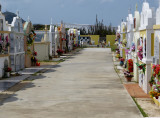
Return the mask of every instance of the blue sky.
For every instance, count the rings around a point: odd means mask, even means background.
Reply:
[[[86,24],[93,24],[95,23],[96,13],[98,16],[99,20],[104,19],[104,24],[109,25],[111,22],[113,26],[117,26],[121,21],[122,19],[126,19],[126,17],[128,14],[128,9],[131,8],[131,12],[134,13],[136,3],[138,4],[138,8],[140,12],[141,11],[142,3],[144,0],[0,0],[0,1],[2,5],[2,11],[6,11],[16,12],[18,9],[21,17],[26,20],[29,15],[31,20],[34,23],[50,24],[50,19],[53,18],[53,22],[54,24],[58,23],[62,20],[67,23]],[[152,7],[158,8],[158,0],[147,0],[150,4],[151,8]]]

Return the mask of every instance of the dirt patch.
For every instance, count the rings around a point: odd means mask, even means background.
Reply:
[[[140,88],[138,84],[124,84],[125,87],[130,95],[131,96],[135,98],[150,98],[150,96],[143,91],[142,88]]]

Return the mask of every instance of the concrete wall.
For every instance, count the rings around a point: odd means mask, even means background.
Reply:
[[[98,35],[79,35],[82,37],[86,37],[84,36],[89,37],[87,36],[91,37],[91,40],[95,42],[95,45],[99,45],[99,40],[100,36]]]
[[[35,50],[37,53],[37,54],[36,58],[40,61],[49,60],[49,56],[50,52],[49,53],[50,47],[50,43],[46,42],[44,42],[36,43],[35,41],[34,46]]]
[[[106,41],[107,45],[109,41],[111,46],[115,44],[116,35],[106,35],[106,40],[107,42]]]

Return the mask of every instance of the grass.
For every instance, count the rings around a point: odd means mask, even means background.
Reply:
[[[118,67],[114,65],[114,67],[115,71],[120,79],[121,83],[123,84],[122,78],[121,78],[119,74],[120,72],[121,71],[116,68]]]
[[[145,112],[137,102],[135,98],[133,96],[132,98],[136,104],[143,116],[144,117],[148,117],[147,113],[145,113]]]
[[[38,74],[38,72],[35,73],[31,75],[33,76],[37,76]]]

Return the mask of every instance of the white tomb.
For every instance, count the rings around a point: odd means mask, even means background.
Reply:
[[[126,54],[126,59],[129,60],[127,59],[132,59],[131,50],[132,45],[133,41],[133,30],[134,26],[133,22],[134,20],[132,19],[134,19],[132,14],[130,12],[130,10],[127,18],[127,37],[126,35],[127,40],[127,44],[126,48],[130,48],[130,50],[128,54],[127,56]]]
[[[52,23],[52,19],[51,22],[49,33],[50,49],[50,56],[54,56],[56,51],[58,50],[55,50],[55,42],[56,44],[55,37],[55,31],[54,27]]]
[[[74,35],[73,35],[74,33],[74,29],[69,29],[68,32],[68,47],[69,51],[73,50],[74,40]]]
[[[12,22],[9,26],[10,32],[11,30],[10,37],[10,43],[11,41],[10,50],[10,58],[12,71],[18,71],[25,68],[25,58],[24,43],[24,38],[23,25],[22,20],[19,16],[19,12],[17,12],[17,17],[14,17]]]
[[[153,26],[155,23],[155,14],[154,10],[149,7],[149,3],[146,1],[144,1],[143,3],[141,15],[140,29],[139,27],[140,32],[139,45],[142,45],[143,47],[143,59],[138,61],[140,62],[139,63],[147,64],[146,65],[146,71],[144,75],[144,73],[140,73],[139,76],[139,84],[143,89],[146,92],[144,93],[148,93],[150,90],[149,81],[151,77],[151,65],[152,61],[151,50],[151,43],[152,37],[154,34]]]
[[[126,46],[125,46],[121,43],[125,40],[126,40],[127,27],[127,23],[123,21],[122,20],[121,25],[120,29],[121,27],[120,34],[120,47],[119,45],[120,51],[120,56],[124,58],[126,58],[125,53]]]
[[[140,14],[138,10],[137,11],[138,6],[136,4],[136,10],[134,14],[134,26],[133,33],[134,31],[133,38],[133,42],[135,46],[135,51],[132,51],[132,57],[134,64],[134,79],[137,83],[139,81],[139,77],[138,68],[136,64],[137,63],[138,63],[137,51],[138,47],[138,40],[140,37],[139,26],[140,28]]]
[[[55,44],[54,51],[55,49],[54,56],[57,57],[58,55],[57,50],[58,50],[60,46],[59,35],[58,29],[59,28],[55,27],[55,36],[54,40]]]

